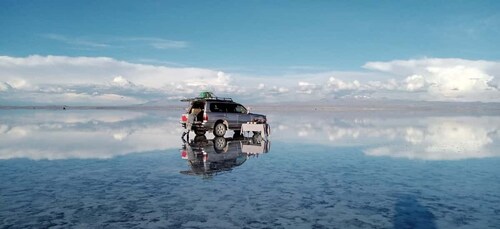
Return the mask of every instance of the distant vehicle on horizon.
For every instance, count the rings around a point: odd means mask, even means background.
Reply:
[[[202,92],[199,97],[180,100],[184,102],[189,102],[189,106],[186,110],[187,113],[181,115],[181,124],[188,131],[194,131],[196,135],[203,135],[208,131],[212,131],[215,136],[223,137],[228,129],[234,131],[236,136],[240,134],[242,124],[251,122],[258,124],[266,124],[267,120],[265,115],[252,113],[242,105],[233,101],[231,98],[216,97],[212,92]]]

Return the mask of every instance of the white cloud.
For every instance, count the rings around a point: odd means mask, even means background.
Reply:
[[[46,34],[41,36],[45,37],[45,38],[61,42],[71,45],[78,46],[82,46],[96,48],[101,48],[110,46],[108,44],[92,41],[86,38],[84,38],[70,37],[58,34]]]
[[[298,82],[298,87],[297,92],[299,93],[308,94],[312,94],[316,92],[316,91],[321,88],[315,84],[307,82],[301,81]]]
[[[363,66],[371,72],[328,72],[309,74],[266,76],[258,76],[231,74],[211,69],[184,67],[171,67],[127,62],[105,57],[32,56],[18,57],[0,56],[0,91],[11,91],[7,96],[3,96],[0,100],[14,103],[21,101],[28,103],[32,101],[51,104],[64,102],[71,104],[71,98],[77,103],[96,102],[88,105],[115,102],[117,97],[122,101],[138,103],[143,102],[194,96],[201,90],[210,90],[221,96],[238,97],[243,100],[272,102],[317,100],[332,98],[376,98],[451,101],[465,101],[500,102],[499,80],[500,62],[476,61],[457,59],[434,59],[400,60],[385,62],[369,62]]]
[[[36,55],[23,58],[0,56],[0,81],[2,81],[2,91],[11,88],[19,89],[9,97],[14,100],[28,101],[34,101],[42,103],[71,103],[74,99],[76,103],[89,102],[93,104],[103,104],[107,101],[111,104],[118,100],[136,103],[141,103],[147,100],[152,96],[157,98],[183,95],[188,96],[202,89],[214,89],[220,92],[237,92],[242,90],[231,83],[231,76],[225,73],[208,69],[194,68],[177,68],[131,63],[104,57],[77,57],[55,56],[41,56]]]
[[[410,91],[417,91],[421,90],[426,86],[426,82],[423,76],[419,75],[411,75],[405,79],[406,87],[407,90]]]
[[[341,80],[337,79],[333,77],[331,77],[328,79],[327,86],[328,88],[333,90],[334,91],[353,90],[357,90],[361,88],[361,85],[359,81],[355,80],[351,82],[345,82]]]
[[[113,84],[121,87],[126,87],[133,86],[135,85],[131,82],[125,79],[125,78],[121,76],[118,76],[114,77],[112,82]]]
[[[280,87],[274,86],[273,88],[273,92],[274,91],[278,93],[286,93],[290,90],[288,88],[284,87]]]
[[[156,49],[162,50],[169,49],[180,49],[188,47],[189,43],[185,41],[172,40],[155,37],[75,37],[59,34],[43,34],[42,37],[52,40],[64,43],[68,45],[76,47],[91,48],[121,48],[125,47],[130,48],[139,48],[150,47]]]
[[[230,75],[226,74],[223,72],[218,72],[217,75],[217,81],[216,81],[219,85],[223,85],[225,86],[229,85],[229,84],[231,80],[231,79]]]
[[[134,38],[124,38],[124,40],[135,41],[144,42],[150,46],[157,49],[177,49],[184,48],[188,47],[188,42],[184,41],[180,41],[164,39],[160,38],[150,37],[138,37]]]
[[[500,73],[500,63],[489,61],[476,61],[460,59],[449,59],[427,58],[428,59],[406,60],[401,60],[386,62],[370,62],[364,65],[365,68],[388,73],[393,76],[404,79],[403,85],[403,89],[410,91],[427,91],[426,100],[463,101],[482,101],[486,102],[493,101],[500,101],[500,93],[495,85],[498,80],[498,76]]]
[[[9,84],[5,82],[0,82],[0,92],[7,91],[8,91],[12,89],[12,86]]]
[[[453,67],[430,67],[427,69],[430,74],[427,80],[431,85],[429,89],[432,94],[449,97],[466,96],[474,96],[475,93],[481,93],[493,89],[487,84],[494,78],[478,68],[461,66],[455,66]]]
[[[30,85],[25,81],[27,80],[21,79],[13,79],[8,82],[8,84],[13,88],[20,89],[30,87]]]

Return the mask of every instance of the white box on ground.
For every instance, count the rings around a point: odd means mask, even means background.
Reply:
[[[262,135],[267,136],[270,134],[270,129],[268,124],[264,124],[248,123],[244,123],[241,127],[241,132],[248,132],[252,131],[260,132]]]
[[[261,154],[265,152],[265,146],[264,144],[256,145],[249,145],[241,144],[241,151],[248,154]]]

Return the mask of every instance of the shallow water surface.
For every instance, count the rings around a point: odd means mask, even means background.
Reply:
[[[105,110],[0,110],[0,224],[2,228],[36,227],[70,227],[91,228],[95,227],[208,228],[486,228],[498,228],[500,221],[500,116],[440,115],[411,115],[334,112],[266,112],[273,134],[266,139],[261,136],[234,136],[229,132],[225,138],[215,138],[210,133],[205,137],[192,137],[185,143],[181,138],[182,130],[178,122],[180,111],[152,111],[148,112]]]

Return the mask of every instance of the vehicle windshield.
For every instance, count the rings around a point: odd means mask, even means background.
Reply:
[[[245,114],[247,113],[247,109],[243,106],[238,104],[235,109],[236,114],[237,113],[241,113]]]

